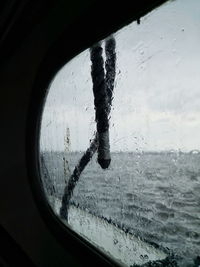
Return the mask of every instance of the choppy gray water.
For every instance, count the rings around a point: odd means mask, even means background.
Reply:
[[[75,189],[72,201],[100,216],[103,216],[126,228],[131,232],[138,234],[146,239],[173,250],[176,255],[180,256],[179,266],[196,266],[193,261],[200,253],[200,154],[196,153],[124,153],[120,153],[112,153],[112,162],[109,170],[102,170],[99,166],[94,157],[83,172]],[[51,181],[43,179],[46,189],[50,186],[50,182],[54,184],[56,197],[62,198],[65,183],[82,155],[82,153],[43,152],[42,156],[44,160],[45,168],[44,173],[48,172]]]

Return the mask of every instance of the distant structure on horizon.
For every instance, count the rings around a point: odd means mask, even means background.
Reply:
[[[193,150],[192,150],[188,153],[191,154],[200,154],[200,151],[197,149]]]

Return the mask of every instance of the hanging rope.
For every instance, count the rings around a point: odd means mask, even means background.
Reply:
[[[86,166],[89,162],[96,151],[98,146],[98,139],[96,135],[95,137],[91,143],[90,146],[84,154],[80,160],[78,164],[75,168],[72,175],[70,177],[67,186],[65,187],[64,194],[62,198],[62,203],[60,211],[60,214],[61,218],[68,220],[68,213],[69,203],[71,198],[73,194],[74,189],[79,179],[82,172]]]
[[[113,95],[114,83],[115,78],[116,56],[115,49],[116,43],[115,45],[115,40],[112,36],[111,38],[107,39],[105,44],[106,60],[105,69],[106,67],[106,78],[104,72],[104,64],[102,54],[103,50],[100,44],[98,44],[91,49],[91,58],[92,66],[91,73],[93,84],[94,101],[96,113],[96,118],[98,138],[99,142],[98,151],[98,162],[103,169],[107,168],[110,164],[111,160],[110,152],[109,135],[109,115],[111,107]]]
[[[106,62],[105,66],[106,70],[106,87],[108,99],[108,104],[109,112],[110,114],[110,109],[112,104],[113,94],[114,84],[116,73],[116,55],[115,51],[116,45],[115,39],[112,37],[107,40],[105,46],[106,58]]]
[[[73,194],[74,189],[79,179],[82,172],[89,162],[93,156],[98,149],[98,161],[102,168],[107,168],[109,165],[111,160],[110,156],[109,133],[109,114],[111,109],[111,105],[113,96],[115,73],[116,58],[115,49],[115,41],[113,37],[112,37],[107,40],[105,45],[106,57],[106,78],[104,72],[104,63],[102,55],[103,48],[102,50],[100,43],[91,48],[90,52],[92,65],[91,69],[91,73],[93,84],[94,102],[96,113],[95,119],[97,124],[97,132],[94,139],[90,144],[90,146],[84,154],[75,168],[72,175],[70,177],[67,186],[65,187],[64,194],[62,198],[62,203],[60,211],[60,216],[64,219],[68,220],[68,213],[69,203],[71,198]]]
[[[99,43],[90,50],[92,66],[91,69],[91,73],[93,84],[94,101],[96,116],[95,118],[97,126],[97,131],[99,144],[98,149],[98,162],[103,169],[107,168],[110,164],[111,160],[110,154],[109,135],[109,120],[108,116],[109,108],[109,103],[106,85],[104,70],[104,63],[102,55],[103,49]]]

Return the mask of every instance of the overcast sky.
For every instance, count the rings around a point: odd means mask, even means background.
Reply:
[[[175,0],[163,5],[141,19],[141,24],[133,23],[116,33],[117,71],[114,93],[114,97],[110,123],[110,139],[111,151],[147,151],[176,150],[189,151],[195,149],[200,149],[200,0]],[[84,151],[88,146],[96,127],[93,94],[90,70],[91,66],[89,50],[86,50],[65,65],[57,74],[50,87],[45,106],[43,115],[41,133],[41,149],[54,150],[65,150],[64,137],[68,127],[70,132],[70,151]]]

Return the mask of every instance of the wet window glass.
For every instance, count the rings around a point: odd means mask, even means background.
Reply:
[[[176,0],[168,2],[140,19],[140,23],[134,22],[78,55],[64,66],[51,81],[42,116],[40,138],[40,156],[41,176],[44,190],[50,205],[60,219],[69,227],[120,263],[129,266],[200,266],[200,45],[200,2],[196,0]]]

